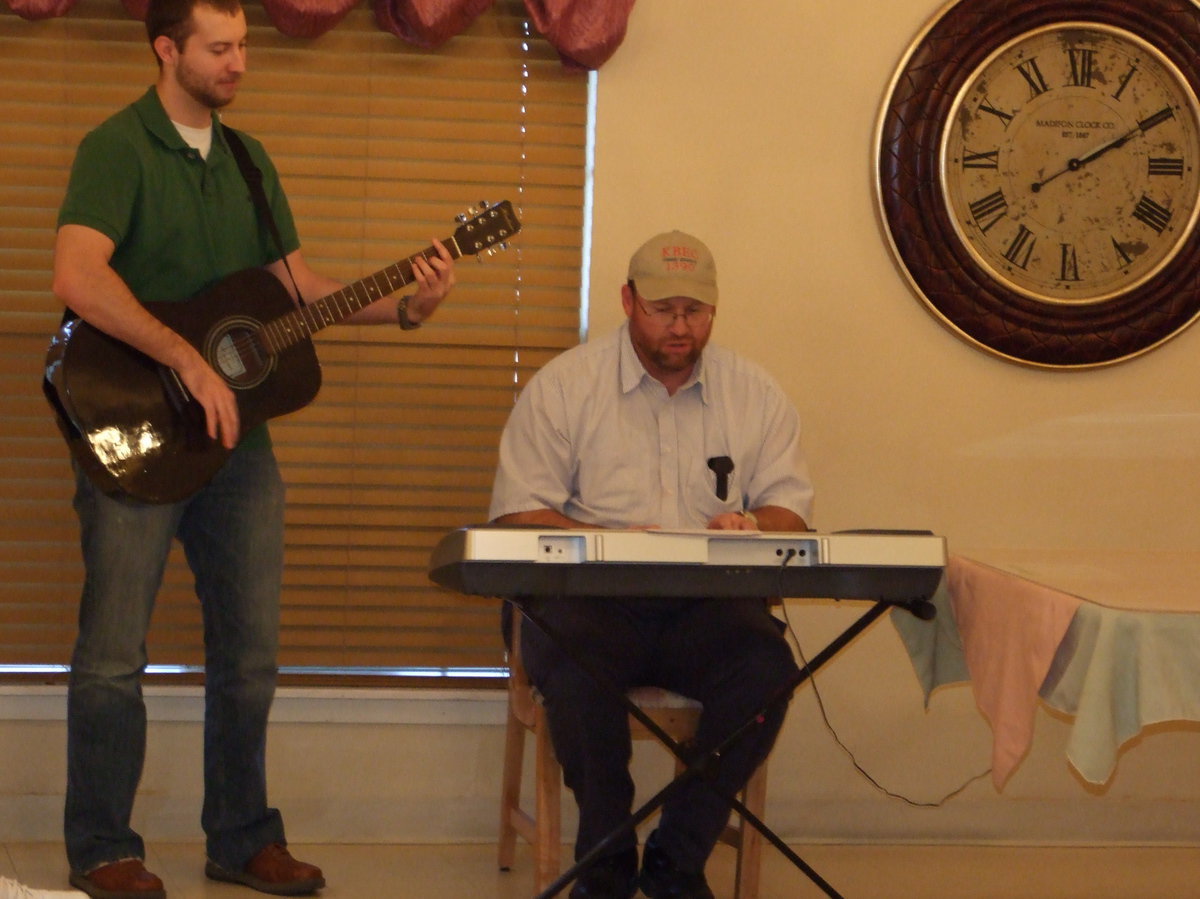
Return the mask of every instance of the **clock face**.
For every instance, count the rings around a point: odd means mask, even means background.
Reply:
[[[948,117],[941,148],[941,175],[945,201],[958,238],[990,276],[1031,297],[1056,304],[1097,303],[1130,290],[1152,278],[1178,251],[1195,226],[1200,192],[1200,131],[1194,95],[1178,69],[1149,43],[1120,28],[1066,22],[1038,28],[1000,46],[962,85]]]
[[[929,310],[956,335],[1003,359],[1056,369],[1105,365],[1139,356],[1179,334],[1200,316],[1200,104],[1200,0],[950,0],[911,42],[888,88],[877,129],[876,184],[885,236],[902,273]]]

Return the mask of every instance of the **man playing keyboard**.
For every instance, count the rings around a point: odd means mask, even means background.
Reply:
[[[807,531],[813,493],[801,451],[799,417],[774,379],[758,365],[709,342],[718,298],[715,263],[707,247],[693,236],[675,230],[650,239],[632,256],[621,298],[627,321],[614,333],[570,349],[546,365],[522,390],[502,436],[489,518],[499,524],[597,528],[698,528],[779,531]],[[704,705],[695,744],[700,752],[716,746],[754,714],[798,670],[778,623],[760,599],[562,597],[536,603],[536,612],[562,640],[555,644],[535,627],[522,627],[522,652],[529,675],[544,699],[554,747],[580,812],[574,853],[577,861],[629,818],[634,795],[628,713],[618,694],[597,684],[584,668],[603,671],[619,690],[651,684],[691,697]],[[780,704],[723,755],[712,783],[695,778],[665,803],[657,829],[647,838],[639,873],[637,835],[628,831],[580,875],[569,895],[574,899],[629,899],[640,889],[651,899],[713,899],[704,876],[705,864],[730,814],[727,797],[737,794],[769,753],[786,713]]]

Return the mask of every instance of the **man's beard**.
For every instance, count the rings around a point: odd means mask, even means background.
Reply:
[[[193,74],[191,70],[182,67],[177,70],[177,82],[186,93],[198,102],[210,109],[215,110],[225,107],[234,99],[234,93],[224,96],[217,93],[213,86],[205,83]]]
[[[682,354],[678,351],[670,353],[655,346],[649,346],[643,343],[643,350],[648,358],[662,371],[686,371],[696,363],[701,354],[702,348],[698,342],[693,340],[689,351]]]

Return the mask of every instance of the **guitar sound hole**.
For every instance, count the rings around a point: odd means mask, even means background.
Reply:
[[[270,372],[272,360],[262,346],[256,329],[234,325],[225,329],[211,341],[209,359],[214,368],[235,388],[246,388],[255,386],[263,381]]]

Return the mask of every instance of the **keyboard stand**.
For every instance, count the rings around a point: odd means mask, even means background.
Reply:
[[[904,602],[878,600],[773,694],[762,707],[715,748],[697,758],[693,758],[600,672],[571,653],[566,641],[541,617],[525,608],[519,596],[508,600],[551,640],[564,649],[604,689],[619,696],[631,714],[649,730],[686,766],[673,780],[636,810],[625,823],[616,828],[544,890],[536,899],[549,899],[556,896],[584,870],[605,854],[611,844],[655,813],[667,799],[693,778],[706,777],[714,769],[723,753],[747,732],[758,726],[761,717],[778,704],[787,702],[793,693],[820,668],[892,606],[900,605],[924,620],[932,618],[936,611],[927,598],[923,597]],[[737,797],[723,796],[733,808],[829,897],[843,899],[839,893],[775,834],[765,823],[748,811]]]

